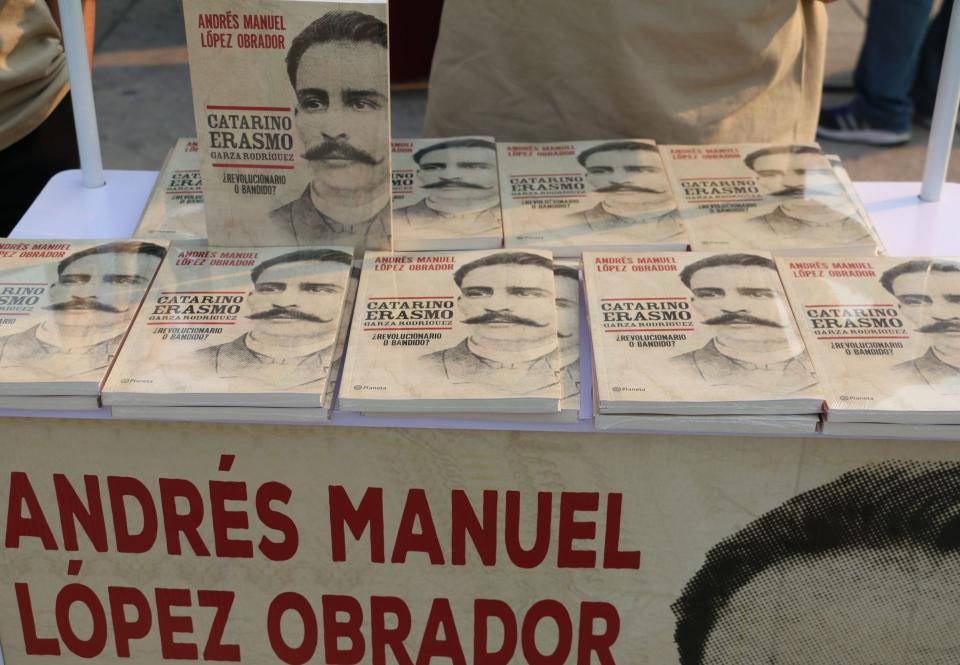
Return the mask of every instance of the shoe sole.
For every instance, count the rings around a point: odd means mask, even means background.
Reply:
[[[854,130],[831,129],[818,127],[817,132],[817,137],[840,142],[855,143],[862,143],[871,145],[886,146],[903,144],[909,142],[911,138],[911,132],[896,133],[887,131],[866,129]]]

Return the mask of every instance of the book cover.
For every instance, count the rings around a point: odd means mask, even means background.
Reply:
[[[862,214],[817,144],[778,145],[755,143],[695,146],[670,145],[660,146],[694,251],[726,251],[730,249],[760,249],[782,254],[812,249],[874,253],[878,249],[872,225]]]
[[[480,250],[476,251],[398,254],[368,252],[365,257],[340,391],[341,409],[371,411],[473,412],[487,410],[556,412],[561,395],[555,279],[551,253],[543,251]]]
[[[166,251],[166,241],[100,240],[4,240],[0,241],[0,394],[62,396],[97,395]]]
[[[585,253],[583,262],[600,413],[684,413],[721,414],[731,412],[760,415],[766,413],[801,414],[819,412],[822,401],[817,377],[790,310],[775,264],[768,253],[690,253],[646,254],[610,253]]]
[[[829,420],[853,420],[909,423],[960,424],[960,258],[877,257],[781,257],[778,263],[790,301],[813,359],[826,386]]]
[[[238,246],[350,245],[360,248],[390,249],[390,102],[388,64],[387,7],[385,1],[354,2],[282,0],[184,0],[184,13],[198,138],[201,155],[208,236],[211,245]]]
[[[197,248],[176,245],[158,275],[102,393],[105,405],[186,406],[270,406],[323,407],[351,267],[351,247],[274,248]]]
[[[133,237],[138,238],[162,238],[170,240],[198,240],[206,238],[206,230],[198,144],[196,138],[181,138],[169,152],[160,170],[157,180]]]
[[[655,251],[686,250],[688,241],[678,214],[676,202],[655,143],[647,140],[616,140],[526,144],[516,143],[498,143],[501,197],[504,219],[504,242],[506,247],[538,247],[551,249],[556,256],[578,256],[581,251],[597,250]]]

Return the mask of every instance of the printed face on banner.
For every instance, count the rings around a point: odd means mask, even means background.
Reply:
[[[702,568],[692,578],[673,607],[678,619],[676,637],[682,662],[703,665],[736,665],[746,663],[890,665],[935,665],[954,662],[960,655],[960,539],[957,531],[960,502],[960,464],[893,460],[856,468],[827,483],[802,493],[758,518],[711,549]]]

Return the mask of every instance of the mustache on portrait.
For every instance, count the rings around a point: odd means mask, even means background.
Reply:
[[[663,194],[664,191],[655,189],[625,184],[615,184],[596,189],[595,191],[601,193],[634,192],[640,193]]]
[[[252,320],[262,320],[280,318],[286,318],[295,319],[318,323],[328,323],[333,319],[324,319],[301,311],[294,308],[272,307],[271,309],[249,315],[245,318]]]
[[[563,339],[573,338],[573,334],[565,334],[558,331],[558,338]]]
[[[122,313],[122,310],[115,307],[98,301],[92,298],[85,298],[73,297],[68,301],[55,303],[45,306],[45,309],[52,311],[96,311],[112,313]]]
[[[750,324],[776,328],[783,328],[784,326],[775,322],[765,319],[747,314],[739,313],[727,313],[704,321],[704,325],[726,325],[738,323]]]
[[[380,164],[382,160],[378,160],[368,153],[345,142],[334,140],[327,140],[320,144],[309,148],[302,154],[302,158],[311,161],[322,161],[330,159],[341,159],[358,162],[370,165],[376,165]]]
[[[422,189],[464,188],[471,189],[487,190],[491,188],[473,183],[456,179],[442,179],[435,183],[427,184],[422,186]]]
[[[463,320],[467,324],[479,324],[502,323],[522,325],[539,328],[547,327],[547,324],[540,324],[530,319],[507,313],[499,312],[490,312],[470,318]]]
[[[770,196],[782,198],[797,198],[801,197],[810,198],[834,196],[838,193],[835,191],[827,191],[820,189],[809,189],[803,186],[798,187],[787,187],[772,193]]]
[[[934,323],[926,325],[916,330],[922,333],[960,332],[960,319],[950,319],[942,320],[938,319]]]

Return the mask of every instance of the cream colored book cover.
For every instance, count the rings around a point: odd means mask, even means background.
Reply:
[[[778,253],[817,249],[826,251],[855,249],[861,253],[875,253],[877,245],[869,219],[865,219],[817,144],[778,145],[755,143],[692,146],[672,145],[660,146],[694,251],[726,251],[730,249],[759,249]]]
[[[688,241],[677,211],[677,206],[655,142],[646,140],[615,140],[525,144],[517,143],[498,143],[501,197],[504,219],[504,241],[506,247],[539,247],[551,249],[556,256],[578,256],[581,251],[596,250],[657,251],[686,250]]]
[[[543,251],[481,251],[398,254],[368,252],[365,258],[340,390],[340,407],[347,410],[449,412],[466,412],[501,408],[506,411],[557,411],[561,395],[555,278],[551,253]]]
[[[760,252],[723,254],[695,252],[650,254],[584,253],[583,262],[600,412],[609,413],[686,413],[721,414],[736,408],[736,413],[818,413],[822,400],[817,377],[790,310],[775,264],[769,254]]]
[[[353,261],[350,247],[275,248],[198,248],[179,246],[172,249],[132,328],[132,332],[104,389],[104,404],[158,406],[279,406],[322,407]]]
[[[496,147],[493,137],[470,136],[438,139],[417,139],[395,140],[392,144],[393,230],[393,250],[401,251],[500,248],[503,241],[503,234]]]
[[[156,184],[147,203],[138,226],[134,234],[134,238],[161,238],[175,241],[206,239],[206,233],[198,144],[196,138],[181,138],[170,151],[159,173]]]
[[[166,241],[150,242],[123,240],[4,240],[0,241],[0,395],[97,395],[166,251]]]
[[[896,422],[960,423],[960,258],[867,257],[863,258],[783,257],[777,262],[807,345],[827,389],[829,419],[890,420]],[[906,412],[894,416],[882,412]]]
[[[350,245],[360,248],[390,249],[390,102],[388,60],[387,8],[385,0],[360,2],[280,0],[184,0],[184,13],[210,245],[236,246]]]

